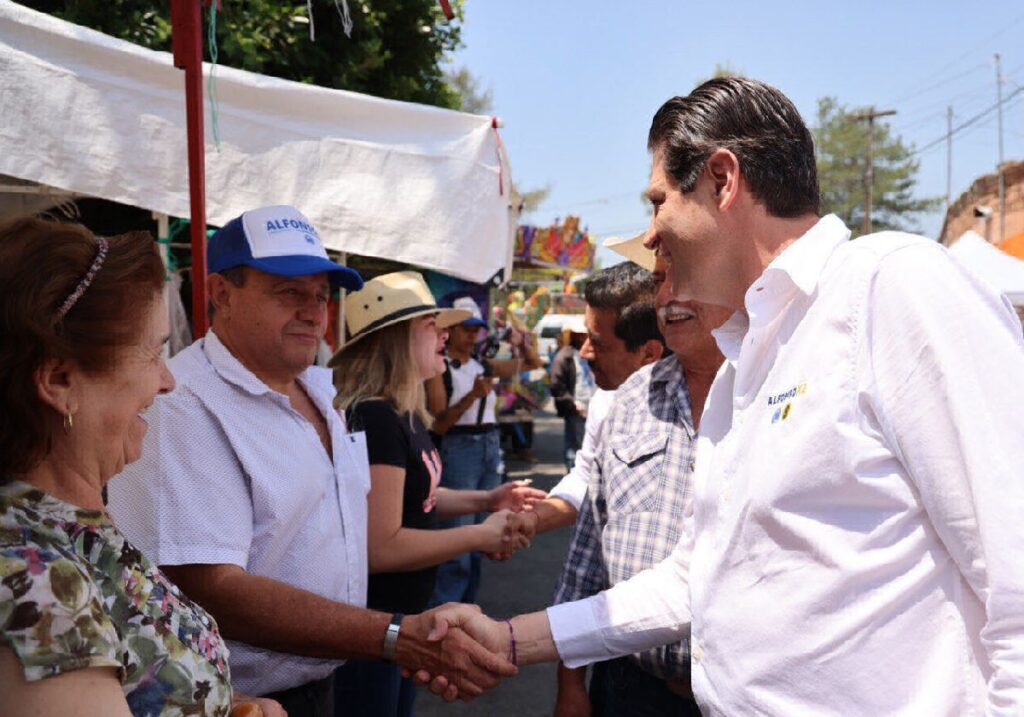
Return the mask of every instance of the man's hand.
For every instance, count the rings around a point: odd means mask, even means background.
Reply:
[[[592,713],[591,703],[586,687],[586,668],[571,669],[559,663],[558,672],[558,692],[553,717],[590,717]]]
[[[483,540],[477,549],[488,555],[510,555],[518,550],[530,546],[529,538],[523,536],[516,530],[509,530],[508,521],[518,514],[503,510],[491,514],[479,527]]]
[[[539,517],[535,511],[525,511],[508,515],[505,527],[506,539],[510,545],[518,544],[522,547],[529,547],[536,534],[539,521]],[[510,559],[514,551],[509,551],[485,553],[490,560],[503,561]]]
[[[547,494],[543,491],[530,487],[532,479],[505,482],[490,491],[488,497],[488,512],[495,512],[506,509],[517,512],[531,510],[534,504],[546,498]]]
[[[431,685],[431,690],[449,702],[459,698],[468,701],[497,685],[502,677],[515,675],[518,670],[506,657],[508,650],[507,643],[502,651],[500,644],[482,628],[475,624],[477,620],[492,622],[481,614],[478,607],[469,605],[448,604],[422,614],[403,618],[397,644],[396,661],[408,671],[416,673],[418,682]],[[486,641],[470,637],[464,627],[472,626],[475,632],[483,636]]]
[[[454,603],[449,603],[417,616],[429,619],[432,627],[428,636],[428,640],[446,640],[452,633],[472,637],[474,646],[487,651],[504,666],[510,667],[512,671],[503,674],[516,674],[517,670],[506,657],[511,653],[508,626],[484,616],[477,606]],[[450,677],[438,671],[425,668],[409,672],[419,685],[429,685],[432,692],[443,696],[446,701],[453,701],[455,693],[467,700],[458,685],[453,685]],[[453,692],[452,687],[458,688]]]
[[[492,377],[481,375],[475,378],[473,385],[468,394],[476,399],[484,399],[493,391],[495,381]]]

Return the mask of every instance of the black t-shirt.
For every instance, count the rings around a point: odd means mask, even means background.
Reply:
[[[350,431],[365,431],[369,464],[394,466],[405,470],[402,518],[402,527],[416,529],[437,529],[436,493],[441,473],[440,457],[423,422],[414,414],[399,415],[389,402],[382,400],[368,400],[360,403],[348,411],[346,418]],[[372,609],[409,614],[420,613],[426,608],[434,588],[437,567],[406,572],[373,574],[369,577],[367,606]]]

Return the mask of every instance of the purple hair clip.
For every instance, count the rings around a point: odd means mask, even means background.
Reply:
[[[73,292],[70,294],[57,311],[56,320],[61,321],[80,298],[91,284],[95,276],[102,266],[107,255],[108,249],[108,241],[104,238],[98,238],[99,250],[88,271],[80,281]]]

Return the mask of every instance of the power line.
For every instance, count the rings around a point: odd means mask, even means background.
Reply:
[[[539,205],[538,209],[545,208],[545,211],[552,213],[560,213],[564,211],[573,211],[578,207],[591,206],[601,204],[606,204],[614,200],[629,197],[635,197],[639,198],[641,194],[640,189],[632,192],[616,194],[598,198],[577,202],[565,202],[560,206],[553,209],[546,208],[544,204]]]
[[[936,70],[931,73],[932,77],[939,75],[950,68],[960,65],[963,60],[980,49],[990,47],[992,41],[1008,32],[1024,21],[1024,14],[1015,18],[995,32],[978,43],[957,57],[951,60]],[[887,104],[896,104],[899,102],[890,100]]]
[[[892,127],[900,130],[921,124],[923,119],[933,118],[945,114],[945,108],[950,104],[960,108],[960,112],[964,113],[974,106],[982,106],[988,99],[990,95],[988,88],[965,91],[935,102],[910,110],[901,110],[900,119],[891,123]]]
[[[899,99],[893,101],[889,104],[900,104],[909,100],[920,96],[940,87],[977,72],[982,69],[988,69],[988,63],[982,63],[962,72],[937,82],[915,91]]]
[[[955,135],[979,121],[991,112],[1006,104],[1010,100],[1024,91],[1024,87],[1019,87],[1000,101],[989,107],[985,110],[962,123],[952,130],[951,135]],[[947,140],[947,134],[943,134],[942,136],[926,144],[910,155],[917,156]]]
[[[611,236],[622,236],[629,237],[637,235],[646,230],[648,226],[648,222],[639,226],[634,225],[630,227],[604,231],[591,231],[590,234],[596,236],[606,237]]]

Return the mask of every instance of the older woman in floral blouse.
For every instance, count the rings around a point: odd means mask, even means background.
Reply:
[[[0,637],[0,684],[4,684],[4,714],[145,715],[228,715],[233,703],[225,647],[214,620],[175,587],[119,533],[104,510],[102,493],[105,482],[138,457],[147,426],[142,414],[157,394],[172,390],[174,382],[161,357],[168,330],[162,292],[165,271],[150,236],[141,233],[98,239],[82,227],[26,218],[0,227]],[[275,702],[261,701],[265,714],[282,714]]]

